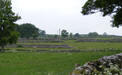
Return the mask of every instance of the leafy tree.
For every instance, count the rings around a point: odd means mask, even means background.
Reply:
[[[81,36],[79,35],[81,34],[78,33],[74,34],[75,39],[76,38],[79,38]]]
[[[20,33],[20,37],[24,38],[28,38],[32,37],[35,38],[39,36],[39,29],[34,26],[33,24],[29,23],[25,23],[23,24],[22,24],[17,28],[19,33]]]
[[[91,14],[98,12],[102,12],[103,14],[103,16],[110,15],[112,16],[112,26],[115,27],[120,27],[118,26],[122,25],[122,0],[87,0],[87,1],[82,8],[82,14],[86,15]]]
[[[16,25],[18,24],[14,23],[19,19],[20,19],[20,16],[16,15],[12,10],[11,4],[11,0],[0,0],[0,42],[1,50],[2,52],[4,50],[4,46],[8,44],[11,44],[16,43],[18,36],[18,32],[16,32]]]
[[[69,36],[71,38],[73,38],[73,33],[70,33]]]
[[[40,30],[40,32],[39,32],[41,37],[45,37],[46,36],[46,32],[44,30]]]
[[[99,35],[97,32],[91,32],[87,35],[90,37],[95,37]]]
[[[68,34],[67,30],[62,30],[61,32],[61,36],[64,38],[68,37],[69,32]]]

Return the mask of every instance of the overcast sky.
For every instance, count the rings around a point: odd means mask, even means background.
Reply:
[[[87,0],[12,0],[12,3],[13,11],[18,14],[18,15],[22,17],[22,19],[16,22],[19,24],[26,23],[31,23],[33,24],[40,29],[44,30],[49,34],[57,34],[59,29],[65,29],[69,32],[75,33],[86,34],[90,32],[98,32],[99,34],[103,34],[105,32],[109,33],[107,34],[122,35],[122,27],[118,28],[112,28],[111,25],[111,21],[110,23],[111,18],[108,16],[103,18],[101,13],[99,13],[92,15],[84,16],[79,12],[81,12],[81,8],[86,1]]]

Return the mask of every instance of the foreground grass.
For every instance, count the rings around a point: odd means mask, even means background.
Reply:
[[[68,75],[69,71],[70,73],[74,67],[75,64],[80,63],[82,65],[86,62],[97,59],[101,57],[106,55],[110,55],[118,53],[121,53],[118,51],[114,52],[87,52],[81,53],[83,52],[77,53],[0,53],[0,75]]]

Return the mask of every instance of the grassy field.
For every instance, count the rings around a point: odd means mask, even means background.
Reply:
[[[14,51],[9,53],[8,52],[2,53],[0,53],[0,75],[68,75],[68,73],[72,72],[73,69],[75,64],[79,64],[83,65],[85,63],[89,61],[95,60],[103,56],[110,55],[122,52],[122,43],[112,43],[94,42],[77,42],[74,40],[67,40],[67,41],[55,43],[54,42],[50,43],[52,42],[33,43],[16,43],[19,45],[67,45],[73,48],[26,48],[22,47],[12,48],[7,48],[5,49],[12,50]],[[87,52],[57,52],[59,53],[53,52],[34,52],[36,50],[84,50],[86,51],[87,49]],[[16,50],[31,50],[32,52],[16,52]],[[93,51],[93,50],[97,50],[98,51]],[[113,49],[113,51],[111,50],[109,49]],[[103,50],[104,51],[101,51],[99,50]]]
[[[110,51],[106,52],[85,52],[81,53],[83,52],[77,53],[0,53],[0,75],[68,75],[68,73],[72,71],[74,67],[74,65],[78,63],[82,65],[86,62],[97,59],[103,56],[108,55],[117,54],[115,53],[120,53],[120,51],[113,52],[109,52]]]
[[[53,43],[49,42],[45,42],[41,43],[43,42],[39,43],[16,43],[19,45],[51,45],[49,44],[54,45],[67,45],[73,48],[25,48],[21,47],[13,48],[7,48],[5,49],[12,50],[105,50],[103,49],[110,50],[108,49],[121,50],[122,48],[122,43],[113,43],[105,42],[107,43],[101,42],[77,42],[74,40],[67,40],[63,42]]]
[[[113,43],[105,42],[107,43],[101,42],[77,42],[74,40],[67,40],[69,41],[65,41],[64,43],[69,45],[70,46],[74,47],[75,49],[86,50],[90,50],[99,49],[97,50],[104,49],[122,49],[122,43]]]

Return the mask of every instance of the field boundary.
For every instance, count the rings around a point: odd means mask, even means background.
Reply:
[[[105,52],[114,51],[115,52],[122,51],[122,49],[101,49],[97,50],[99,49],[95,50],[72,50],[68,49],[70,50],[7,50],[4,52],[54,52],[58,53],[62,52],[60,53],[65,52],[72,52],[70,53],[75,52]]]

